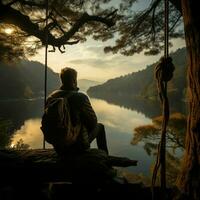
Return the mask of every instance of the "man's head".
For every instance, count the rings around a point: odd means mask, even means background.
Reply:
[[[77,71],[72,68],[66,67],[62,69],[60,75],[61,80],[64,87],[67,88],[72,89],[76,89],[77,87]]]

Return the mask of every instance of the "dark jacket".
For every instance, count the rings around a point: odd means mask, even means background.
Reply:
[[[92,107],[89,99],[88,96],[83,93],[79,92],[75,90],[56,90],[48,96],[47,100],[47,104],[51,98],[56,98],[66,96],[68,97],[68,101],[70,106],[70,112],[72,120],[72,122],[75,126],[75,124],[80,122],[87,128],[88,132],[90,132],[96,127],[97,123],[97,118],[95,113]]]
[[[61,89],[55,91],[48,96],[47,100],[47,104],[53,98],[57,98],[66,96],[67,97],[70,109],[70,114],[72,122],[72,123],[75,127],[76,124],[81,124],[81,131],[80,136],[79,136],[75,145],[73,145],[72,149],[81,150],[86,149],[90,147],[89,139],[89,135],[97,125],[97,118],[95,113],[92,107],[89,99],[88,96],[83,93],[79,92],[76,90],[65,90]],[[60,148],[59,144],[58,146],[54,146],[55,150],[60,154],[65,153],[65,149],[60,149]]]

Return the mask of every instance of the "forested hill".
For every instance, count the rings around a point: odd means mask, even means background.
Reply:
[[[18,98],[22,99],[26,98],[43,97],[44,95],[44,78],[45,68],[42,63],[35,61],[23,60],[16,64],[10,64],[0,63],[0,99],[9,99]],[[47,71],[47,95],[54,90],[59,88],[61,83],[60,81],[59,74],[54,72],[52,69],[48,68]],[[89,87],[99,84],[99,82],[85,79],[79,79],[78,82],[78,86],[80,89],[80,91],[86,92]]]
[[[156,83],[154,77],[154,67],[156,63],[146,66],[146,69],[123,76],[108,80],[108,81],[103,84],[89,88],[87,92],[90,96],[99,98],[103,98],[109,96],[137,96],[146,98],[151,99],[157,99],[157,92]],[[176,68],[174,74],[173,80],[169,81],[168,87],[169,97],[175,100],[185,99],[186,77],[186,48],[182,48],[171,54],[172,59],[173,57],[173,62]]]
[[[44,65],[38,62],[34,61],[32,61],[24,60],[16,64],[10,64],[0,63],[0,85],[1,85],[0,89],[1,99],[16,98],[29,98],[43,96],[44,94]],[[57,88],[60,84],[59,78],[58,74],[54,72],[49,68],[48,68],[47,72],[48,82],[47,81],[48,88],[47,86],[48,93]]]

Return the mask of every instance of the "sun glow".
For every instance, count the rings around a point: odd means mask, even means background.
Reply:
[[[4,30],[6,34],[12,34],[14,30],[11,28],[7,28]]]

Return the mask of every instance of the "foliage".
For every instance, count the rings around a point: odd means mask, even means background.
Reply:
[[[2,0],[0,3],[0,17],[1,21],[0,34],[0,49],[2,53],[1,55],[6,61],[11,52],[11,57],[20,58],[28,55],[32,55],[36,53],[38,49],[45,45],[47,41],[48,44],[53,46],[53,50],[54,52],[56,47],[63,53],[65,50],[65,45],[71,45],[86,41],[86,36],[93,34],[108,32],[108,30],[104,27],[112,27],[114,24],[116,12],[112,6],[104,9],[101,8],[104,4],[109,2],[109,0],[101,0],[97,1],[91,0],[84,1],[76,0],[68,0],[70,1],[61,0],[57,1],[53,0],[49,0],[48,2],[49,11],[46,19],[46,0],[36,1],[38,0],[26,1],[20,0],[14,1]],[[13,33],[8,35],[5,34],[4,29],[10,27],[14,29]],[[110,37],[112,37],[112,33],[110,32]],[[9,40],[5,39],[9,36]]]
[[[0,26],[0,58],[1,62],[8,63],[12,62],[12,63],[17,61],[28,56],[34,55],[35,51],[36,53],[36,48],[40,49],[38,45],[33,48],[32,47],[30,44],[29,46],[26,40],[26,34],[23,32],[17,27],[13,25],[1,23]],[[8,30],[10,29],[13,32],[9,34],[4,31]]]
[[[107,94],[111,94],[114,96],[126,96],[132,94],[132,96],[139,96],[150,99],[157,99],[157,89],[156,84],[154,78],[154,70],[153,68],[155,64],[153,64],[146,67],[146,69],[123,76],[108,80],[108,81],[101,85],[90,87],[88,91],[87,91],[89,95],[94,96],[94,97],[98,95],[103,97],[109,95]],[[173,79],[169,83],[169,91],[168,89],[169,98],[173,101],[179,101],[185,99],[186,77],[186,49],[182,48],[171,54],[172,59],[173,57],[173,62],[176,68],[175,70]]]
[[[144,49],[146,55],[159,53],[163,48],[164,8],[163,1],[159,0],[152,0],[149,4],[148,0],[145,5],[135,0],[122,0],[118,1],[110,0],[101,0],[97,1],[93,0],[67,0],[69,1],[61,0],[57,1],[53,0],[49,0],[49,11],[47,19],[45,18],[46,10],[46,0],[39,1],[35,0],[28,1],[20,0],[11,1],[5,0],[0,1],[0,15],[2,26],[14,25],[16,30],[12,36],[17,43],[0,47],[7,58],[6,52],[11,51],[14,55],[16,52],[16,57],[20,56],[24,56],[24,52],[31,54],[36,53],[38,49],[46,43],[46,35],[48,38],[48,43],[53,46],[53,52],[56,46],[61,52],[65,52],[65,45],[71,45],[86,41],[88,36],[90,35],[97,40],[107,41],[109,39],[114,38],[116,43],[112,46],[106,46],[105,52],[121,53],[125,55],[131,55],[142,52]],[[180,7],[177,2],[171,0],[170,7],[169,25],[170,29],[170,39],[179,37],[183,37],[183,30],[181,26],[181,18]],[[3,42],[4,40],[4,34],[0,33]],[[35,36],[29,41],[30,36]],[[137,9],[134,7],[140,7]],[[32,44],[26,44],[30,42]]]
[[[159,129],[157,128],[153,125],[144,125],[142,126],[137,127],[134,129],[134,133],[135,131],[134,137],[131,143],[131,144],[135,145],[143,139],[144,140],[146,138],[150,139],[148,138],[151,136],[153,137],[158,135],[159,133]]]
[[[170,115],[170,119],[168,125],[169,128],[176,132],[181,132],[179,131],[184,130],[185,132],[186,128],[186,116],[180,113],[173,113]],[[158,116],[160,117],[156,117],[152,119],[153,123],[158,126],[161,126],[162,122],[162,116]]]
[[[128,2],[125,0],[121,5],[122,9],[121,9],[123,16],[118,22],[116,28],[116,32],[119,34],[116,40],[115,45],[105,47],[105,52],[111,52],[115,53],[119,52],[124,55],[128,56],[132,55],[136,53],[141,53],[142,51],[147,55],[155,55],[159,53],[164,49],[164,1],[159,0],[145,1],[146,5],[141,2],[137,1],[127,1],[130,2],[128,7],[123,5]],[[184,34],[183,33],[182,20],[180,10],[179,12],[180,7],[174,5],[174,1],[170,1],[169,8],[169,34],[170,40],[174,38],[180,37],[182,38]],[[134,6],[138,6],[136,5],[140,3],[144,6],[138,10],[134,9]],[[170,47],[172,44],[172,42],[169,42]]]
[[[166,163],[167,175],[166,173],[168,184],[173,185],[174,185],[177,175],[180,169],[180,155],[176,155],[176,151],[180,150],[183,151],[184,147],[185,134],[186,130],[186,116],[180,113],[172,113],[169,120],[169,124],[167,128],[167,138],[166,145],[167,149],[166,154]],[[134,136],[131,143],[134,145],[136,145],[141,142],[145,143],[144,144],[144,148],[148,155],[157,155],[157,146],[160,140],[160,135],[162,120],[162,116],[159,116],[152,119],[153,124],[136,127],[134,130]],[[153,167],[150,169],[153,170]]]
[[[21,61],[16,64],[10,64],[0,63],[0,72],[1,74],[0,83],[2,87],[0,87],[1,99],[12,98],[30,98],[35,97],[42,96],[44,91],[44,80],[42,75],[40,74],[44,74],[44,65],[38,62],[34,61],[21,60]],[[59,75],[51,70],[49,67],[47,71],[48,79],[48,91],[46,92],[50,93],[50,92],[58,87],[60,83],[59,79]]]
[[[0,118],[0,149],[11,148],[18,150],[27,149],[29,148],[29,145],[24,143],[22,139],[21,139],[18,141],[17,142],[14,146],[11,146],[12,141],[13,125],[12,121],[10,120]]]
[[[19,150],[25,150],[29,149],[30,146],[29,145],[24,143],[23,139],[21,139],[18,141],[17,142],[13,147],[12,145],[12,149]]]

